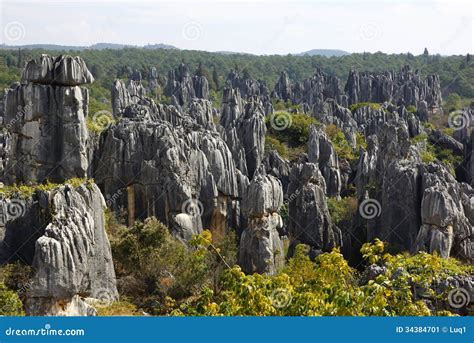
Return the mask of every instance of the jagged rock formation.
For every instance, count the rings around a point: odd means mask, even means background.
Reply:
[[[83,178],[87,176],[89,162],[88,141],[89,137],[85,122],[85,117],[87,113],[89,94],[87,88],[77,86],[83,83],[91,83],[93,79],[82,59],[63,56],[56,58],[44,55],[38,60],[32,60],[27,64],[22,77],[22,84],[16,84],[7,90],[5,101],[5,111],[4,124],[8,129],[10,138],[6,150],[6,164],[3,174],[4,182],[8,183],[41,182],[45,180],[59,181],[75,177]]]
[[[285,100],[291,100],[293,103],[302,104],[307,108],[311,108],[316,104],[324,102],[327,99],[332,99],[345,106],[347,106],[347,99],[343,91],[338,78],[324,73],[320,68],[316,68],[312,77],[298,83],[292,83],[285,72],[282,72],[280,77],[275,87],[274,92],[275,97]]]
[[[472,240],[474,237],[474,219],[472,215],[474,202],[470,201],[473,195],[473,190],[467,185],[460,187],[452,175],[444,167],[434,164],[430,164],[421,166],[423,196],[421,204],[421,216],[422,224],[415,245],[415,251],[422,250],[430,252],[437,251],[444,257],[455,256],[459,258],[467,259],[474,263],[474,250],[472,246]]]
[[[113,300],[118,297],[110,247],[105,230],[104,206],[105,202],[98,187],[91,183],[75,188],[67,184],[51,191],[36,191],[32,197],[27,199],[15,198],[8,199],[8,207],[11,212],[14,206],[15,214],[11,220],[6,220],[5,235],[1,245],[2,264],[18,260],[32,265],[35,272],[27,296],[26,310],[29,315],[92,315],[96,311],[85,303],[84,298],[89,297],[104,300]]]
[[[255,96],[265,97],[269,96],[270,93],[264,81],[241,77],[237,72],[231,71],[228,75],[226,80],[227,84],[227,88],[239,89],[241,96],[244,98]]]
[[[111,97],[112,99],[112,108],[114,117],[119,117],[120,115],[129,105],[136,104],[143,98],[146,96],[146,92],[142,85],[140,81],[129,80],[127,87],[122,80],[115,80],[112,87]]]
[[[243,203],[243,211],[248,223],[241,236],[239,248],[239,263],[244,271],[248,273],[259,273],[274,274],[283,266],[284,260],[284,256],[283,245],[280,239],[278,230],[282,227],[283,223],[278,211],[283,203],[283,193],[281,183],[278,179],[270,175],[265,175],[264,169],[260,168],[255,174],[248,188],[247,194]]]
[[[154,215],[168,225],[176,236],[186,240],[202,230],[203,225],[217,229],[240,227],[239,185],[246,184],[245,176],[238,173],[232,155],[227,146],[215,130],[212,107],[209,101],[202,99],[191,99],[181,107],[157,105],[151,100],[137,96],[138,102],[126,107],[120,115],[124,118],[120,123],[109,128],[103,135],[95,160],[94,177],[106,196],[111,197],[120,194],[115,204],[115,209],[125,208],[128,213],[128,223]],[[126,92],[121,94],[128,97]]]
[[[183,105],[188,102],[193,98],[200,98],[207,99],[209,95],[209,88],[207,79],[202,76],[191,76],[188,67],[182,63],[175,69],[170,71],[168,77],[166,86],[164,89],[164,94],[170,97],[174,97],[179,105]]]
[[[49,191],[37,188],[33,196],[24,199],[17,196],[1,200],[1,225],[0,264],[18,260],[33,266],[35,274],[28,292],[25,307],[27,315],[93,315],[96,311],[83,300],[87,297],[99,299],[114,300],[118,296],[115,284],[115,276],[109,242],[105,232],[104,211],[105,202],[98,187],[91,182],[75,188],[68,184]],[[88,90],[78,85],[92,82],[93,78],[82,59],[68,56],[51,57],[44,55],[39,59],[30,61],[24,71],[21,84],[14,84],[7,92],[5,99],[5,126],[9,140],[5,150],[6,166],[2,171],[1,181],[8,184],[14,183],[34,185],[47,180],[62,183],[72,178],[84,178],[88,176],[93,145],[90,141],[85,119],[88,113]]]
[[[262,101],[257,97],[251,97],[247,101],[241,100],[239,89],[225,88],[224,93],[223,105],[220,121],[221,128],[220,132],[232,152],[234,159],[236,165],[242,173],[252,178],[254,172],[260,165],[263,159],[264,151],[266,128],[264,117],[265,117],[265,110]]]
[[[438,251],[443,257],[453,256],[473,262],[474,215],[473,160],[474,135],[467,129],[456,131],[453,138],[440,131],[425,129],[423,121],[440,102],[439,83],[436,75],[423,80],[418,73],[405,68],[399,73],[351,73],[344,91],[338,79],[317,69],[312,77],[295,84],[283,72],[271,96],[264,82],[229,73],[220,112],[208,99],[208,86],[205,77],[191,76],[184,63],[170,72],[165,90],[173,105],[160,104],[147,97],[140,72],[127,69],[131,81],[115,80],[112,89],[112,107],[115,120],[99,134],[89,136],[86,126],[88,94],[81,84],[94,81],[83,61],[77,58],[44,56],[27,64],[21,83],[13,85],[6,93],[3,112],[0,100],[0,116],[7,134],[0,136],[0,161],[6,160],[0,182],[37,184],[47,179],[62,183],[73,177],[93,177],[97,183],[74,187],[66,185],[50,191],[38,191],[23,201],[23,213],[17,217],[8,216],[8,205],[20,199],[0,199],[0,214],[7,213],[0,228],[0,263],[6,263],[18,259],[35,267],[34,285],[28,293],[27,309],[29,314],[95,314],[87,298],[116,299],[115,277],[103,220],[104,193],[109,208],[118,213],[126,213],[128,223],[154,216],[167,225],[174,236],[186,242],[205,227],[218,232],[235,230],[239,238],[238,262],[245,272],[275,274],[284,262],[283,235],[289,235],[289,256],[298,242],[309,245],[311,257],[340,246],[355,264],[361,261],[353,258],[362,244],[378,237],[400,251]],[[266,116],[274,112],[270,101],[275,98],[301,104],[304,111],[323,123],[310,127],[307,154],[299,154],[298,159],[286,160],[275,151],[265,151]],[[466,158],[453,177],[440,161],[423,163],[428,143]],[[351,220],[334,223],[327,204],[346,196],[360,207]],[[340,158],[338,141],[331,142],[326,131],[329,125],[337,126],[359,158]],[[152,89],[159,78],[153,66],[146,76]],[[364,211],[363,205],[372,201],[376,213]],[[363,101],[380,103],[356,106],[348,108],[349,104]],[[417,105],[417,114],[409,112],[405,106]],[[372,269],[365,278],[370,279],[380,271]]]
[[[27,64],[23,72],[22,79],[22,84],[33,83],[47,85],[72,86],[78,86],[84,84],[92,83],[94,79],[82,58],[63,55],[57,57],[53,57],[48,55],[41,55],[41,57],[36,59],[30,60]]]
[[[312,163],[301,163],[293,166],[290,176],[290,183],[288,187],[288,195],[293,199],[289,204],[289,231],[293,246],[298,243],[308,244],[311,248],[312,254],[318,255],[323,251],[328,251],[335,247],[342,245],[341,231],[333,224],[328,210],[325,192],[326,186],[325,181],[319,170],[318,166]]]
[[[308,142],[308,162],[317,164],[325,180],[326,186],[326,194],[331,197],[339,196],[342,188],[342,182],[341,173],[339,169],[339,160],[334,148],[325,132],[313,125],[311,125]]]
[[[404,66],[398,73],[392,72],[386,72],[378,73],[366,72],[360,73],[354,70],[350,73],[345,87],[345,91],[349,99],[349,104],[353,104],[363,102],[373,102],[377,103],[390,102],[395,104],[412,105],[417,106],[421,101],[425,101],[429,108],[438,108],[441,104],[441,91],[439,79],[438,75],[430,75],[423,81],[418,71],[412,71],[409,66]]]

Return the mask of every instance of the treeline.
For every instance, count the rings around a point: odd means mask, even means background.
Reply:
[[[28,60],[43,53],[58,55],[62,53],[82,56],[97,79],[98,86],[109,89],[113,80],[118,77],[124,77],[124,70],[128,67],[141,71],[145,81],[150,67],[155,67],[161,79],[165,77],[170,69],[174,68],[181,62],[188,64],[193,72],[198,71],[207,77],[210,82],[211,89],[218,90],[224,86],[227,75],[232,69],[256,79],[264,80],[272,90],[282,70],[286,70],[291,79],[300,81],[310,76],[316,66],[328,73],[337,76],[345,82],[351,69],[375,71],[397,70],[406,64],[419,71],[424,75],[432,73],[439,74],[444,95],[456,93],[465,98],[474,98],[474,62],[471,55],[445,56],[424,54],[416,56],[412,54],[359,53],[339,57],[278,55],[260,56],[244,54],[224,54],[196,51],[169,49],[150,50],[146,49],[126,48],[119,50],[48,51],[39,49],[31,50],[0,50],[0,88],[5,88],[12,82],[17,81],[24,63]]]

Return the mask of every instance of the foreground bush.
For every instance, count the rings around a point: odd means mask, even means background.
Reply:
[[[308,258],[306,247],[301,245],[297,246],[295,254],[281,273],[275,276],[255,275],[245,275],[237,266],[226,271],[222,279],[222,289],[217,293],[208,288],[204,289],[197,299],[193,299],[176,307],[172,314],[177,315],[242,315],[263,316],[274,315],[297,316],[331,316],[335,315],[354,316],[397,316],[450,315],[451,313],[441,308],[429,309],[427,301],[422,301],[414,292],[415,287],[423,287],[427,296],[442,303],[447,297],[446,292],[437,294],[434,288],[435,281],[451,276],[472,273],[472,267],[463,265],[454,259],[443,259],[436,255],[421,253],[413,256],[401,254],[393,256],[384,252],[384,244],[378,240],[373,244],[365,244],[361,250],[367,262],[380,267],[381,273],[372,279],[361,283],[361,278],[355,269],[351,268],[337,249],[318,256],[314,262]]]

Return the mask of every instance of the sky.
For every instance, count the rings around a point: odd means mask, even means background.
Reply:
[[[460,0],[432,0],[406,1],[370,0],[296,1],[262,0],[244,1],[140,0],[136,1],[126,0],[79,1],[71,0],[0,0],[0,44],[15,45],[46,43],[51,44],[88,46],[95,43],[104,42],[137,45],[164,43],[183,49],[214,51],[231,51],[258,54],[280,54],[297,53],[314,49],[341,49],[349,52],[422,53],[426,46],[431,54],[438,53],[444,55],[474,53],[474,1]]]

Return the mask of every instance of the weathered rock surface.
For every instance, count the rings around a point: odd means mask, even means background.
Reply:
[[[239,170],[250,178],[252,178],[254,172],[260,165],[263,159],[264,153],[266,128],[265,121],[265,110],[263,104],[258,97],[252,97],[245,101],[240,97],[240,93],[238,89],[226,88],[224,92],[223,106],[220,121],[220,132],[232,152],[235,164]]]
[[[420,101],[426,101],[429,108],[438,108],[441,104],[441,91],[439,77],[436,75],[429,75],[424,81],[418,71],[412,71],[409,66],[404,66],[398,73],[392,72],[386,72],[378,73],[366,72],[360,73],[356,71],[352,70],[349,76],[345,87],[345,91],[349,99],[349,104],[353,104],[363,102],[372,102],[376,103],[391,102],[395,104],[412,105],[417,106]]]
[[[248,273],[259,273],[274,274],[284,265],[284,256],[283,245],[279,236],[278,229],[281,228],[283,223],[278,211],[283,203],[283,193],[281,183],[278,179],[270,175],[265,175],[264,169],[260,168],[255,174],[250,184],[245,198],[243,204],[243,212],[248,221],[247,226],[241,236],[239,251],[239,263],[244,271]]]
[[[312,106],[327,99],[332,99],[341,104],[347,106],[347,100],[340,84],[340,81],[337,77],[328,75],[318,68],[316,68],[312,77],[306,79],[302,82],[294,83],[290,80],[286,72],[282,72],[280,78],[275,86],[274,93],[275,97],[282,99],[286,101],[289,100],[297,104],[304,104],[304,107],[312,108]]]
[[[25,199],[15,198],[8,199],[7,206],[10,212],[15,205],[15,215],[6,222],[4,238],[0,247],[3,263],[18,260],[32,265],[34,273],[27,296],[26,311],[28,315],[91,315],[95,311],[84,303],[84,298],[88,297],[110,301],[117,299],[118,295],[115,282],[115,275],[109,242],[105,230],[104,206],[105,202],[96,184],[88,183],[75,188],[67,184],[51,191],[38,191],[30,198]]]
[[[7,91],[5,102],[5,114],[4,123],[10,136],[6,150],[6,165],[3,173],[4,182],[8,183],[41,182],[47,179],[52,181],[59,182],[75,177],[86,178],[89,165],[88,136],[85,119],[88,109],[88,89],[77,86],[67,86],[47,84],[41,84],[30,82],[23,85],[15,85]],[[73,83],[79,72],[76,69],[69,80]],[[46,62],[52,59],[44,57]],[[37,81],[38,78],[28,77]],[[66,79],[63,83],[68,83]]]
[[[207,99],[209,95],[209,88],[207,79],[202,76],[191,76],[188,67],[182,63],[175,69],[170,71],[168,77],[166,86],[164,89],[164,94],[170,97],[174,97],[177,101],[179,105],[183,105],[193,98],[202,98]]]
[[[342,185],[341,173],[339,169],[339,159],[332,144],[326,134],[322,129],[319,129],[313,124],[310,129],[308,144],[308,162],[317,164],[325,180],[326,186],[326,195],[332,197],[339,196],[341,191]]]
[[[28,62],[23,72],[22,79],[22,83],[32,83],[52,85],[71,86],[76,86],[93,82],[94,79],[82,58],[63,55],[56,57],[48,55],[41,55],[41,57],[32,60]]]
[[[341,246],[342,242],[340,230],[333,224],[328,210],[325,192],[326,186],[325,181],[317,165],[310,163],[293,165],[290,176],[290,183],[288,189],[288,195],[294,199],[289,204],[289,232],[294,244],[296,242],[307,244],[315,250],[319,252],[331,250],[334,247]]]

